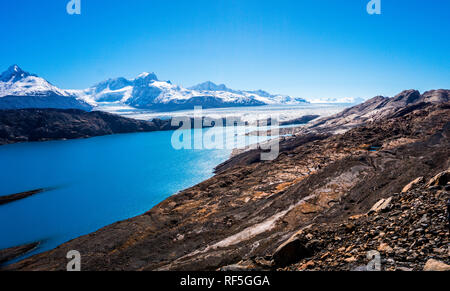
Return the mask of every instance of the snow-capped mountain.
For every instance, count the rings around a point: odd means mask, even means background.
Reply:
[[[273,104],[294,104],[307,103],[305,99],[291,97],[282,95],[272,95],[262,90],[256,91],[245,91],[229,89],[224,85],[217,85],[211,82],[206,82],[187,89],[173,84],[169,81],[160,81],[154,73],[142,73],[137,78],[130,80],[123,78],[110,79],[97,84],[90,88],[85,90],[65,90],[70,94],[74,95],[92,105],[105,106],[113,103],[120,104],[142,109],[163,110],[175,110],[188,109],[198,105],[204,108],[212,108],[242,106],[255,106]]]
[[[208,93],[217,94],[227,95],[226,93],[233,94],[237,96],[244,96],[251,99],[258,101],[264,104],[270,105],[281,104],[295,104],[308,103],[305,99],[301,98],[296,98],[285,95],[279,95],[281,94],[274,95],[262,90],[249,91],[239,90],[234,90],[229,88],[223,84],[218,85],[210,81],[205,82],[189,88],[189,89],[197,91],[204,93]]]
[[[54,94],[62,96],[68,96],[66,92],[52,85],[44,79],[37,76],[24,71],[19,67],[17,65],[13,65],[0,75],[0,97],[9,96],[26,96],[30,95],[39,96],[43,96],[50,95]]]
[[[109,106],[125,106],[129,108],[146,109],[157,111],[170,111],[186,109],[191,109],[195,106],[201,106],[205,108],[214,108],[244,106],[254,106],[280,104],[297,104],[308,103],[304,99],[281,95],[273,95],[261,90],[253,91],[233,90],[224,85],[217,85],[211,82],[206,82],[189,88],[185,88],[173,84],[169,81],[160,81],[154,73],[143,73],[133,79],[128,79],[121,77],[104,81],[84,90],[62,90],[51,84],[44,79],[24,71],[15,65],[0,75],[0,109],[25,108],[77,108],[87,110],[94,108],[98,110],[104,110]]]
[[[58,108],[62,109],[69,108],[88,110],[92,108],[83,101],[78,100],[64,91],[54,86],[44,79],[24,71],[18,65],[13,65],[0,75],[0,109],[44,108]]]

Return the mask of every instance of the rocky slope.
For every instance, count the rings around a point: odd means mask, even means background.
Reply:
[[[280,258],[279,262],[274,261],[274,268],[278,262],[282,266],[285,258],[290,257],[295,263],[283,269],[286,270],[367,270],[367,265],[373,259],[367,257],[368,253],[375,251],[381,255],[380,260],[379,270],[394,271],[421,271],[433,260],[441,262],[441,266],[450,262],[448,215],[446,211],[450,188],[447,184],[450,179],[450,171],[447,171],[448,177],[440,183],[433,185],[425,185],[423,177],[419,177],[416,184],[400,193],[393,193],[393,196],[381,201],[385,202],[384,206],[365,214],[351,217],[347,220],[337,223],[319,223],[313,224],[300,231],[291,240],[290,250],[284,244],[277,254]],[[298,250],[309,250],[308,258]],[[446,270],[450,270],[450,266],[446,266]],[[427,269],[434,268],[429,265]]]
[[[435,104],[441,104],[446,102],[450,102],[450,90],[441,90],[430,90],[422,94],[416,90],[408,90],[404,91],[392,98],[380,96],[375,97],[363,103],[345,110],[335,115],[321,119],[307,126],[308,131],[341,133],[351,128],[370,122],[385,120],[396,116],[396,114],[401,115],[406,113],[405,110],[413,111],[428,103]]]
[[[40,141],[83,138],[113,134],[122,133],[146,132],[155,131],[176,129],[170,125],[171,120],[154,120],[150,122],[140,121],[98,111],[88,112],[82,110],[70,109],[23,109],[19,110],[0,110],[0,145],[19,142]]]
[[[450,105],[448,101],[448,91],[433,91],[422,95],[407,91],[391,99],[378,97],[358,108],[352,108],[333,118],[319,121],[281,142],[281,153],[275,161],[260,162],[258,151],[249,151],[238,155],[218,169],[217,175],[160,203],[146,214],[108,226],[92,234],[76,239],[48,252],[30,258],[9,267],[14,270],[65,270],[66,254],[69,250],[79,250],[83,258],[83,270],[204,270],[280,269],[352,270],[368,263],[364,258],[366,251],[380,249],[383,269],[390,270],[401,268],[419,270],[425,265],[448,264],[448,231],[445,216],[445,201],[448,197],[448,181],[443,177],[437,185],[413,186],[402,194],[403,187],[420,176],[426,181],[450,167]],[[365,216],[377,204],[376,212]],[[442,263],[428,262],[429,258],[436,259]]]

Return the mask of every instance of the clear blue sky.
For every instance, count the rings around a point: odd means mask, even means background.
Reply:
[[[430,0],[382,0],[382,15],[367,15],[366,8],[367,0],[167,0],[81,0],[83,14],[70,16],[66,12],[67,0],[0,0],[0,24],[1,30],[0,71],[16,63],[26,70],[44,77],[59,87],[74,89],[86,88],[106,78],[122,76],[131,78],[144,71],[155,72],[159,77],[187,87],[208,80],[238,89],[260,89],[301,97],[371,97],[377,95],[393,95],[404,89],[414,88],[422,91],[434,88],[450,88],[450,1]]]

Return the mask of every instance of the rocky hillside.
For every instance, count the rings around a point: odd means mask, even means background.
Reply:
[[[332,116],[324,118],[308,126],[307,130],[312,131],[342,133],[349,129],[369,122],[380,121],[399,115],[404,115],[406,110],[412,111],[417,109],[426,104],[440,104],[450,102],[450,90],[441,90],[430,90],[422,94],[416,90],[406,90],[391,98],[380,96],[375,97],[359,105],[347,109],[342,112]]]
[[[381,200],[367,213],[350,217],[346,220],[339,223],[320,223],[312,224],[295,234],[287,243],[280,246],[274,257],[273,266],[290,265],[283,270],[367,270],[367,263],[372,259],[367,257],[370,251],[376,251],[381,255],[380,260],[379,270],[393,271],[450,270],[449,259],[450,254],[449,241],[448,215],[446,211],[450,188],[447,184],[450,180],[450,171],[441,173],[435,178],[426,183],[424,178],[420,177],[404,188],[402,192]]]
[[[275,161],[260,162],[256,151],[249,151],[236,156],[232,162],[220,168],[217,175],[160,203],[146,214],[108,226],[92,234],[76,239],[48,252],[30,258],[8,267],[15,270],[65,270],[66,255],[69,250],[78,250],[83,255],[83,270],[216,270],[269,269],[360,270],[373,258],[367,258],[367,251],[380,251],[381,268],[387,270],[415,270],[445,268],[449,264],[448,249],[449,237],[446,204],[448,197],[448,172],[427,184],[423,184],[450,167],[450,105],[447,91],[435,91],[422,95],[407,91],[391,99],[378,97],[361,107],[353,108],[334,118],[316,122],[310,129],[303,129],[294,136],[281,141],[281,153]],[[405,187],[417,178],[417,182]]]
[[[155,120],[151,122],[147,122],[130,119],[98,111],[88,112],[82,110],[70,109],[22,109],[20,110],[0,110],[0,145],[19,142],[40,141],[83,138],[121,133],[146,132],[173,129],[170,125],[170,120]]]

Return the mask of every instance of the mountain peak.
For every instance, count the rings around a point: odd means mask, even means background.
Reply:
[[[400,101],[405,103],[406,104],[414,103],[415,102],[422,98],[422,97],[419,91],[418,90],[410,89],[411,90],[406,90],[397,95],[392,99],[395,101]]]
[[[152,73],[144,72],[140,74],[139,74],[135,80],[135,81],[137,80],[154,81],[158,81],[158,79],[155,73]]]
[[[223,84],[218,85],[213,82],[209,81],[207,81],[200,84],[194,86],[189,89],[201,91],[229,91],[230,89],[228,88]]]
[[[7,71],[19,72],[23,72],[23,71],[17,64],[13,64],[15,65],[10,66]]]
[[[11,66],[5,71],[0,75],[0,81],[5,82],[12,81],[10,82],[15,82],[21,79],[25,78],[29,76],[35,76],[21,69],[18,65],[15,64]]]

